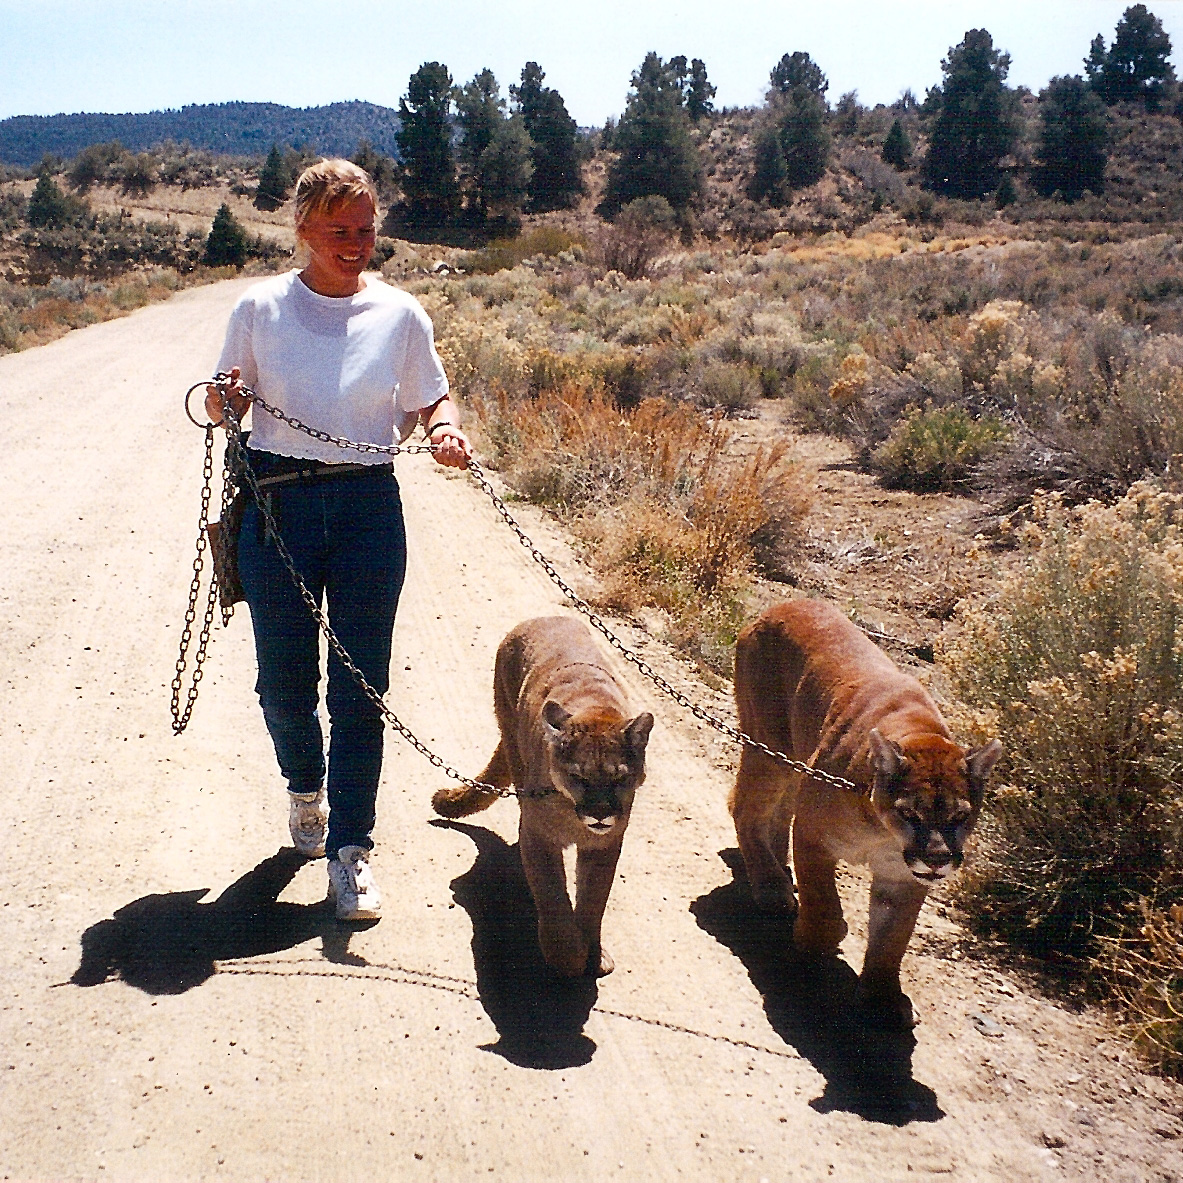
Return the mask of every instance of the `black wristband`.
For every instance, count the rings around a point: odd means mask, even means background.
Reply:
[[[458,428],[457,424],[451,421],[441,421],[424,429],[428,438],[437,430],[446,427]]]

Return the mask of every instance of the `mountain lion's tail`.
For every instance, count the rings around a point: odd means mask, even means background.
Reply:
[[[438,790],[432,797],[432,805],[436,812],[443,817],[453,819],[479,812],[489,807],[499,798],[496,792],[472,788],[463,785]],[[510,784],[510,771],[502,740],[487,767],[476,779],[500,789]]]

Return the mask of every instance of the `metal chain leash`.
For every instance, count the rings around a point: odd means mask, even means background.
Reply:
[[[795,771],[833,787],[858,791],[857,784],[845,778],[799,761],[740,730],[697,704],[671,684],[614,634],[599,614],[571,588],[553,565],[527,535],[512,515],[476,461],[469,459],[469,469],[506,524],[514,533],[522,545],[569,601],[624,659],[636,667],[638,671],[661,691],[699,719],[736,742],[755,749]]]
[[[499,787],[467,776],[448,764],[421,741],[399,718],[365,677],[335,633],[315,597],[302,578],[288,549],[279,532],[277,524],[248,459],[239,423],[223,393],[223,410],[224,422],[237,469],[253,498],[278,554],[302,600],[334,653],[363,693],[398,734],[433,766],[450,778],[480,793],[502,797],[537,798],[553,794],[553,788],[534,790]],[[433,451],[433,446],[414,445],[400,450],[418,452]],[[374,444],[371,451],[388,450]]]
[[[203,464],[203,481],[193,573],[180,641],[175,674],[171,684],[171,707],[174,733],[179,735],[187,726],[197,698],[217,602],[218,590],[216,572],[212,572],[207,600],[194,656],[191,681],[186,691],[183,710],[180,701],[196,617],[205,554],[208,543],[207,527],[212,490],[214,425],[206,425],[205,430],[205,448]],[[227,622],[228,614],[223,610],[223,624]]]
[[[694,716],[737,743],[755,749],[786,767],[832,787],[861,793],[855,782],[797,760],[748,734],[701,707],[676,688],[614,634],[597,612],[569,585],[514,518],[477,461],[469,457],[468,468],[507,526],[567,599],[626,661],[665,694]],[[394,715],[350,659],[297,572],[260,494],[242,444],[240,428],[226,397],[227,375],[219,373],[214,380],[223,398],[224,423],[253,496],[272,533],[282,560],[331,647],[362,689],[380,709],[397,732],[436,767],[468,787],[502,796],[523,795],[470,779],[449,766],[416,738]],[[312,428],[261,399],[245,386],[241,392],[268,414],[298,431],[343,449],[394,455],[404,452],[436,452],[437,445],[378,445],[355,442]]]

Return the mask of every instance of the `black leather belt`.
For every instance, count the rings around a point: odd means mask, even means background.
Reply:
[[[393,463],[373,464],[334,464],[311,461],[297,469],[258,478],[256,482],[259,489],[273,488],[277,486],[300,483],[310,483],[348,477],[357,477],[379,473],[393,475]]]

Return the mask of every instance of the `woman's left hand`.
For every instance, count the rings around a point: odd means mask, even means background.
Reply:
[[[467,468],[472,453],[470,443],[462,430],[457,427],[449,425],[437,428],[429,437],[432,444],[439,445],[433,454],[437,463],[446,467]]]

